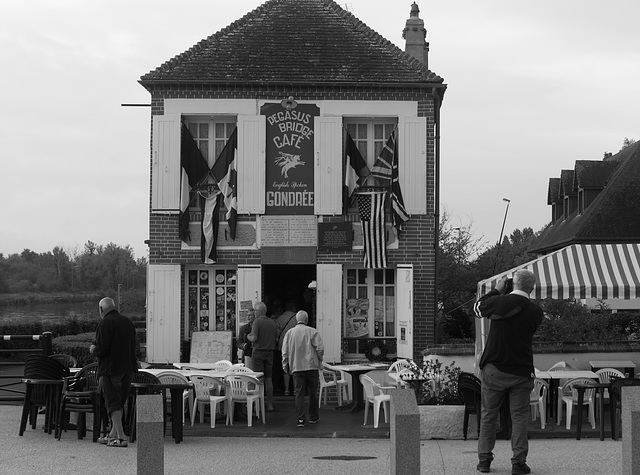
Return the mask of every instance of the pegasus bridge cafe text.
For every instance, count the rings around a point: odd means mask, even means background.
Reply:
[[[312,116],[308,113],[300,112],[294,110],[290,111],[279,111],[266,117],[270,126],[276,126],[282,135],[274,135],[272,139],[276,147],[279,149],[286,146],[292,146],[300,150],[303,139],[311,139],[314,132],[309,126]]]

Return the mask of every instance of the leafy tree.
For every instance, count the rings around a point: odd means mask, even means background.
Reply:
[[[634,144],[635,142],[636,144],[636,140],[632,138],[631,139],[626,137],[625,136],[622,147],[620,150],[621,151]]]

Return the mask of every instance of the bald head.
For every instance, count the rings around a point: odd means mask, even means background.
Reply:
[[[109,297],[104,297],[99,303],[99,312],[101,317],[103,317],[108,313],[111,311],[116,309],[115,303],[113,299]]]

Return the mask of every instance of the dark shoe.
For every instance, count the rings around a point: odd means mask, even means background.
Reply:
[[[309,421],[310,424],[315,424],[319,422],[319,417],[318,419],[312,420]]]
[[[478,463],[477,467],[477,471],[483,473],[490,473],[491,471],[490,466],[492,461],[490,460],[483,460]]]
[[[274,412],[275,410],[273,405],[267,405],[266,408],[266,412]]]
[[[305,420],[303,419],[298,419],[297,426],[298,427],[304,427],[305,425]]]
[[[526,475],[531,473],[531,470],[526,463],[522,462],[520,462],[512,464],[512,475]]]

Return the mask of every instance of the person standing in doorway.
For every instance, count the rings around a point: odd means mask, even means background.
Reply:
[[[242,350],[243,361],[246,367],[253,370],[252,355],[252,343],[249,341],[248,336],[252,329],[252,325],[255,318],[255,313],[253,308],[248,308],[247,313],[248,323],[240,327],[237,342],[238,349]]]
[[[502,404],[508,397],[512,427],[511,444],[513,453],[512,460],[512,475],[526,475],[532,472],[526,463],[528,452],[527,420],[529,416],[530,394],[534,386],[533,336],[543,319],[543,310],[529,300],[529,296],[535,285],[537,277],[530,271],[522,269],[513,274],[513,292],[507,293],[508,278],[504,277],[498,281],[496,288],[479,299],[474,308],[477,317],[491,319],[487,342],[479,364],[481,371],[481,414],[477,470],[482,473],[489,473],[496,439],[496,429]]]
[[[267,308],[263,302],[257,302],[254,307],[255,315],[255,320],[253,321],[251,333],[246,337],[252,344],[252,358],[253,370],[257,372],[263,372],[265,383],[266,411],[270,412],[274,410],[273,401],[273,359],[276,342],[276,321],[266,316]]]
[[[282,365],[285,373],[293,375],[294,386],[295,406],[298,427],[304,427],[306,422],[304,403],[305,394],[308,394],[308,408],[309,424],[316,424],[319,420],[319,402],[318,398],[319,384],[319,371],[323,368],[322,364],[324,353],[324,347],[322,339],[318,331],[308,325],[308,315],[306,311],[298,311],[296,315],[296,326],[285,333],[282,348]]]
[[[290,384],[291,376],[285,372],[283,374],[282,363],[282,352],[283,340],[287,331],[296,326],[296,303],[292,300],[288,300],[285,304],[285,310],[277,319],[277,347],[274,364],[274,372],[276,368],[282,375],[282,380],[284,388],[284,396],[290,396]]]
[[[100,437],[97,441],[111,447],[127,447],[128,443],[123,426],[123,408],[129,392],[134,373],[138,371],[138,366],[136,356],[136,335],[135,328],[131,320],[118,312],[112,298],[106,297],[99,302],[99,312],[102,319],[97,329],[94,343],[90,347],[90,352],[98,357],[98,374],[100,378],[100,384],[111,426],[109,434],[105,437]]]

